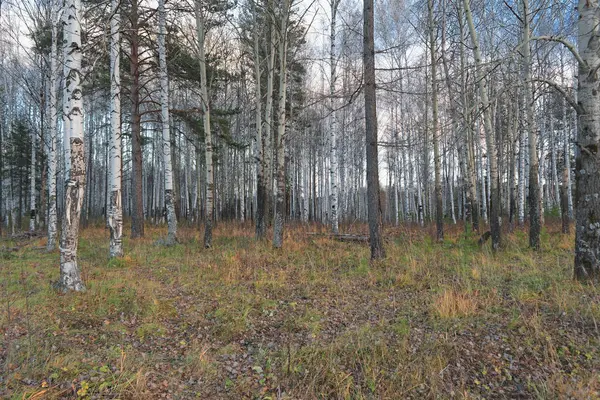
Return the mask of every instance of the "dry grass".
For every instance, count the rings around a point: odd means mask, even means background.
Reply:
[[[444,243],[434,243],[423,229],[403,227],[387,231],[387,259],[370,264],[367,245],[337,242],[326,237],[305,235],[323,228],[298,226],[288,229],[283,250],[274,250],[268,242],[256,242],[251,224],[221,224],[216,228],[214,248],[207,250],[201,246],[202,235],[195,229],[181,228],[179,244],[169,248],[154,244],[166,231],[161,227],[148,227],[146,238],[125,242],[126,257],[108,261],[107,231],[98,227],[84,230],[80,243],[80,257],[88,292],[60,296],[48,283],[58,278],[58,253],[41,251],[43,240],[0,243],[0,247],[19,247],[19,251],[0,253],[0,398],[103,398],[146,399],[150,398],[263,399],[532,398],[598,398],[600,294],[597,288],[572,282],[572,236],[558,235],[559,226],[550,225],[551,234],[543,235],[543,252],[530,252],[524,230],[506,238],[506,248],[496,255],[476,245],[477,237],[464,235],[458,228],[448,227]],[[364,227],[352,226],[345,231],[360,232]]]
[[[444,289],[443,293],[435,299],[433,306],[434,311],[442,318],[453,318],[470,316],[477,313],[478,305],[478,292],[466,293],[458,292],[452,289]]]

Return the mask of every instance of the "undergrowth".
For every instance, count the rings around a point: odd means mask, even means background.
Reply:
[[[306,235],[317,228],[300,226],[288,229],[283,250],[274,250],[268,242],[255,242],[251,225],[221,224],[216,229],[213,249],[203,249],[200,232],[182,227],[178,244],[167,248],[156,244],[166,229],[150,227],[145,239],[125,240],[126,257],[109,261],[107,231],[91,227],[82,232],[79,258],[87,287],[86,293],[61,295],[53,290],[50,283],[58,278],[58,253],[44,251],[45,239],[0,240],[0,279],[0,397],[11,399],[96,398],[146,399],[151,398],[313,399],[486,398],[599,398],[600,293],[596,287],[581,285],[572,280],[573,237],[559,234],[560,226],[547,225],[541,252],[530,251],[524,231],[505,236],[504,249],[496,254],[477,246],[477,238],[449,227],[444,243],[434,243],[421,228],[396,228],[386,231],[387,259],[370,264],[368,249],[364,244],[340,242],[326,236]]]

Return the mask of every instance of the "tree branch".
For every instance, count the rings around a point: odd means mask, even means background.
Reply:
[[[531,81],[543,83],[553,88],[562,95],[565,99],[576,111],[578,115],[584,114],[584,109],[580,105],[576,103],[575,99],[566,92],[566,90],[556,83],[546,79],[536,78]]]
[[[531,37],[530,41],[538,40],[536,41],[548,41],[560,43],[564,45],[573,55],[577,61],[581,66],[586,66],[587,64],[582,58],[575,47],[575,45],[562,37],[556,36],[539,36],[535,37]]]

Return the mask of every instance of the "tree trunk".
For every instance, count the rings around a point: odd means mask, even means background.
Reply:
[[[200,1],[195,1],[195,13],[197,29],[200,72],[201,84],[201,100],[203,115],[203,122],[205,142],[205,153],[206,199],[204,247],[209,249],[212,245],[212,231],[214,219],[214,204],[215,192],[213,166],[213,148],[210,121],[210,103],[208,93],[208,85],[206,73],[205,38],[206,30],[204,17],[202,13]]]
[[[66,78],[64,89],[65,103],[70,105],[64,117],[69,120],[70,124],[65,126],[64,138],[68,138],[69,164],[66,183],[65,204],[62,226],[60,252],[60,277],[57,287],[62,291],[84,291],[85,287],[81,277],[80,270],[77,260],[77,254],[80,218],[84,194],[85,176],[85,168],[83,134],[83,106],[81,86],[81,37],[80,20],[81,0],[67,0],[65,4],[65,32],[70,32],[64,36]]]
[[[56,248],[57,234],[57,206],[56,183],[57,159],[57,98],[58,70],[58,25],[58,0],[53,0],[51,4],[51,38],[50,59],[49,106],[49,130],[48,153],[47,161],[48,165],[48,213],[47,236],[47,250],[51,251]]]
[[[162,133],[162,152],[164,167],[165,193],[165,202],[167,218],[168,232],[166,243],[168,245],[174,245],[177,241],[177,220],[175,212],[173,186],[173,166],[171,156],[170,125],[169,110],[169,89],[167,72],[165,43],[166,37],[166,21],[165,0],[159,0],[158,8],[159,16],[159,30],[158,41],[159,63],[160,87],[161,111]]]
[[[286,213],[285,195],[286,191],[285,172],[285,151],[286,129],[286,108],[287,76],[287,57],[288,37],[287,35],[290,0],[283,0],[282,2],[280,31],[278,36],[279,71],[278,121],[276,144],[277,165],[276,174],[276,197],[273,240],[273,244],[275,248],[281,248],[283,244],[283,240],[284,220]]]
[[[373,0],[364,0],[363,18],[364,16],[363,43],[364,94],[365,102],[366,156],[367,160],[367,187],[368,217],[370,238],[371,260],[385,258],[382,235],[382,220],[378,165],[378,149],[376,95],[375,64],[374,37],[374,13]]]
[[[466,202],[466,210],[465,214],[470,214],[473,231],[479,232],[479,215],[480,211],[477,190],[477,175],[475,161],[474,136],[470,110],[471,106],[469,99],[466,72],[467,64],[466,62],[465,45],[460,45],[460,75],[463,105],[464,131],[464,136],[466,148],[465,154],[466,158],[466,186],[465,190],[467,199]],[[462,17],[458,19],[461,39],[465,37],[464,26],[464,21]]]
[[[266,235],[267,189],[267,184],[268,180],[266,175],[267,169],[265,154],[265,145],[263,140],[262,103],[261,83],[262,77],[260,64],[261,64],[259,40],[260,40],[260,31],[257,7],[253,7],[254,19],[254,52],[255,86],[255,103],[256,109],[255,113],[256,133],[257,189],[257,204],[255,234],[257,239],[264,239]]]
[[[469,0],[463,0],[463,3],[466,15],[472,43],[476,69],[476,75],[478,84],[486,136],[486,144],[490,170],[491,184],[490,223],[493,250],[498,250],[500,246],[501,240],[500,219],[499,212],[500,206],[499,183],[496,146],[492,124],[491,115],[490,104],[483,70],[482,59],[479,47],[479,41],[476,33],[470,8]]]
[[[441,160],[439,146],[439,134],[437,80],[437,65],[436,42],[434,33],[436,28],[434,24],[433,13],[433,0],[428,0],[429,47],[431,64],[431,75],[432,105],[432,135],[434,155],[434,166],[435,182],[434,184],[436,208],[436,237],[437,241],[443,241],[444,235],[443,219],[444,215],[442,196],[441,169]]]
[[[30,195],[30,208],[29,231],[31,232],[35,231],[36,217],[36,148],[37,136],[34,129],[32,129],[31,134],[31,147],[30,170],[30,177],[29,175],[30,183],[29,193]]]
[[[131,213],[132,219],[131,238],[138,238],[144,236],[143,184],[143,180],[142,171],[143,167],[141,133],[140,94],[140,90],[139,29],[138,0],[133,0],[131,4],[131,30],[130,43],[131,47],[130,62],[130,71],[132,79],[131,92],[131,136],[132,158],[131,194],[132,208]]]
[[[562,231],[563,234],[570,234],[570,219],[568,211],[568,197],[567,193],[568,187],[566,181],[568,178],[567,169],[563,169],[563,183],[560,188],[561,202],[561,209]]]
[[[330,41],[330,85],[329,89],[330,127],[330,179],[331,189],[330,198],[331,224],[333,234],[339,234],[338,201],[338,181],[337,177],[338,169],[337,142],[337,132],[338,126],[337,121],[335,96],[337,53],[336,52],[336,16],[338,7],[340,0],[329,0],[331,8]]]
[[[537,140],[534,122],[534,115],[531,76],[530,30],[530,18],[528,0],[521,0],[522,9],[521,11],[523,24],[522,28],[523,30],[522,34],[524,46],[522,52],[522,74],[526,117],[525,124],[528,133],[529,151],[529,207],[530,219],[529,242],[530,247],[536,250],[540,249],[540,237],[541,225],[540,208],[539,165],[537,153]]]
[[[108,218],[107,220],[110,233],[109,257],[119,257],[123,256],[122,234],[123,228],[123,216],[121,187],[122,183],[122,159],[121,126],[121,100],[120,63],[120,23],[119,0],[112,0],[112,17],[110,22],[111,36],[110,48],[111,96],[111,108],[110,113],[111,117],[110,144],[110,159],[109,163],[110,169],[110,188]]]
[[[578,25],[579,37],[578,46],[580,58],[578,76],[578,89],[577,96],[579,108],[578,113],[578,131],[575,175],[576,181],[575,209],[576,213],[575,267],[575,277],[580,280],[592,280],[597,281],[600,277],[600,154],[599,150],[600,142],[600,105],[598,88],[599,78],[597,69],[600,64],[600,8],[598,0],[579,0],[578,6],[579,18]]]
[[[275,29],[270,13],[273,13],[273,2],[270,0],[267,3],[267,12],[265,16],[267,20],[268,42],[265,46],[266,47],[267,69],[267,86],[265,96],[265,113],[263,131],[263,156],[265,165],[264,176],[265,181],[264,206],[264,232],[262,238],[266,235],[266,229],[271,223],[272,219],[273,187],[273,166],[274,162],[273,157],[274,142],[273,137],[273,103],[274,81],[275,59]]]

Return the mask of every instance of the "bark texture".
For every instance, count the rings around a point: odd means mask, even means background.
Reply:
[[[47,160],[48,165],[47,169],[48,173],[48,214],[47,237],[47,250],[51,251],[56,248],[57,240],[57,197],[56,182],[57,160],[57,111],[58,53],[58,5],[57,1],[52,1],[51,6],[51,37],[50,60],[50,75],[48,103],[49,125],[48,155]]]
[[[434,185],[436,209],[436,239],[443,242],[444,234],[443,220],[444,214],[442,196],[441,169],[439,142],[438,104],[437,83],[437,62],[435,32],[435,27],[433,15],[433,0],[428,0],[429,45],[431,68],[432,111],[432,135],[434,154],[434,170],[435,180]]]
[[[120,51],[120,15],[118,11],[119,0],[112,0],[111,36],[110,51],[111,89],[111,108],[110,112],[111,118],[110,157],[109,165],[110,167],[110,188],[108,217],[107,221],[110,232],[109,257],[119,257],[123,256],[122,236],[123,226],[122,214],[123,216],[121,191],[122,179],[122,155],[121,132],[121,102],[120,97],[121,93],[120,70],[120,59],[119,55]]]
[[[364,0],[363,17],[364,22],[363,31],[363,58],[364,80],[365,118],[367,171],[367,200],[369,232],[370,238],[371,260],[385,258],[382,235],[382,215],[380,197],[378,162],[378,147],[377,124],[375,65],[374,36],[374,17],[373,0]]]
[[[159,0],[158,10],[159,12],[159,33],[158,37],[159,57],[161,112],[162,134],[162,154],[164,166],[165,202],[168,228],[168,232],[166,244],[171,246],[177,242],[177,221],[175,209],[173,190],[173,169],[171,155],[170,126],[169,109],[169,89],[166,60],[166,50],[165,46],[166,34],[166,14],[164,0]]]
[[[281,248],[283,244],[284,222],[286,210],[285,154],[286,128],[287,59],[287,51],[288,41],[287,30],[288,22],[289,0],[283,0],[282,3],[280,27],[278,41],[279,63],[279,85],[278,108],[278,123],[276,141],[276,158],[277,162],[276,169],[276,193],[273,244],[274,248]]]
[[[338,197],[338,178],[337,173],[338,169],[337,142],[337,121],[335,96],[336,84],[336,66],[337,62],[336,45],[336,16],[339,3],[340,0],[330,0],[331,10],[330,41],[330,84],[329,93],[330,97],[329,101],[330,111],[330,180],[331,189],[330,196],[331,227],[334,234],[339,234]]]
[[[214,196],[215,190],[213,168],[213,154],[212,139],[210,121],[210,109],[206,71],[205,40],[206,28],[200,2],[196,0],[195,7],[195,12],[197,28],[201,87],[201,99],[203,115],[203,122],[205,142],[205,176],[206,190],[204,248],[210,248],[212,244],[212,231],[214,219]]]
[[[580,280],[592,280],[597,281],[600,277],[600,111],[599,85],[600,81],[598,71],[600,64],[600,8],[598,0],[580,0],[578,4],[579,17],[578,26],[578,46],[580,58],[578,76],[578,131],[575,173],[576,185],[575,203],[576,223],[575,266],[575,277]]]
[[[475,28],[470,8],[469,0],[463,0],[463,5],[465,12],[469,29],[475,62],[476,72],[476,76],[483,115],[484,128],[486,135],[486,144],[489,167],[491,193],[489,216],[493,250],[498,250],[501,242],[500,217],[499,213],[500,205],[500,196],[496,144],[491,115],[491,106],[488,95],[488,90],[484,74],[482,58],[479,46],[479,40]],[[482,199],[485,200],[485,195]]]
[[[69,113],[65,116],[70,122],[71,132],[65,131],[65,137],[68,137],[68,145],[70,166],[67,177],[65,192],[65,205],[62,226],[60,252],[60,276],[57,288],[62,291],[84,291],[85,287],[81,277],[77,259],[78,240],[81,210],[84,196],[85,176],[85,167],[83,133],[83,106],[81,86],[81,43],[80,14],[81,4],[80,0],[68,0],[65,4],[65,31],[69,32],[64,38],[65,54],[65,66],[66,74],[64,96],[69,105]]]
[[[530,219],[529,242],[530,247],[538,251],[540,247],[541,215],[540,204],[539,165],[537,149],[537,138],[534,120],[533,95],[533,91],[531,79],[530,24],[530,17],[528,0],[521,0],[521,18],[523,22],[523,42],[524,44],[522,54],[522,73],[524,97],[525,117],[525,124],[528,136],[529,150],[529,213]]]
[[[143,166],[142,151],[140,97],[140,60],[139,56],[140,50],[138,0],[133,0],[131,4],[130,20],[131,24],[130,45],[131,49],[130,54],[130,72],[132,80],[130,93],[131,103],[131,135],[132,157],[131,197],[132,207],[131,214],[132,219],[131,234],[132,238],[144,237],[143,183],[143,179],[142,170]]]

